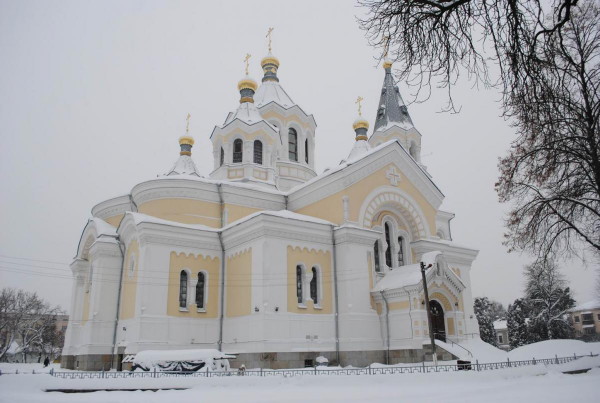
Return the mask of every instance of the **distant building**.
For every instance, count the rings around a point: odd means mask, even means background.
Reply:
[[[600,299],[596,299],[579,305],[573,308],[568,311],[577,337],[580,338],[593,340],[600,339]]]
[[[507,325],[507,320],[496,320],[493,324],[496,334],[498,345],[501,349],[508,350],[510,349],[508,332]]]

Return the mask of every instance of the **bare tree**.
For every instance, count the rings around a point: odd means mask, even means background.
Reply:
[[[530,84],[514,91],[508,105],[509,112],[516,120],[519,137],[513,142],[510,152],[499,164],[501,175],[496,187],[501,201],[514,203],[507,221],[507,244],[513,249],[534,251],[541,258],[559,252],[572,251],[574,245],[582,243],[600,254],[600,25],[598,21],[599,8],[594,3],[585,3],[579,8],[573,10],[572,17],[555,37],[549,38],[539,50],[540,57],[539,70]]]
[[[47,302],[38,297],[36,293],[5,288],[0,291],[0,335],[2,335],[0,349],[0,358],[4,357],[14,340],[18,340],[24,360],[27,354],[34,349],[41,350],[44,340],[44,335],[47,334],[48,328],[55,328],[56,315],[63,313],[58,306],[52,306]]]
[[[430,92],[432,84],[440,84],[448,89],[449,108],[454,110],[451,90],[461,71],[466,71],[475,84],[500,86],[505,102],[514,88],[518,88],[531,74],[536,72],[536,49],[539,42],[560,32],[570,19],[577,0],[550,0],[546,2],[538,0],[359,0],[359,4],[369,9],[368,17],[359,21],[371,43],[376,46],[384,46],[389,39],[390,47],[399,68],[397,72],[400,79],[405,79],[417,88],[417,95],[424,89]],[[499,67],[499,76],[490,75],[490,63]]]

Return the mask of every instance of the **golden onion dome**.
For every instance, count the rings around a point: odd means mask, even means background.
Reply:
[[[253,90],[251,91],[256,91],[257,87],[257,83],[251,77],[247,76],[238,82],[238,90],[249,89]]]
[[[266,65],[271,64],[276,65],[274,66],[279,67],[280,63],[278,59],[276,57],[269,53],[268,55],[264,57],[261,61],[261,67],[263,67],[263,69]]]
[[[393,62],[386,57],[384,60],[383,67],[385,69],[391,68],[393,64]]]
[[[360,129],[367,129],[369,128],[369,124],[367,120],[366,120],[361,116],[360,116],[354,121],[353,125],[353,129],[355,130]]]
[[[188,145],[192,146],[194,145],[194,141],[193,137],[189,136],[183,136],[179,138],[179,144],[182,145]]]

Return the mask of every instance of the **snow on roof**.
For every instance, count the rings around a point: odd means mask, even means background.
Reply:
[[[131,215],[136,225],[143,223],[150,223],[173,226],[184,228],[207,231],[214,232],[224,231],[225,230],[231,228],[260,215],[266,215],[320,224],[331,225],[335,225],[328,221],[305,215],[296,213],[286,210],[274,211],[266,210],[256,212],[233,222],[221,228],[215,228],[199,224],[187,224],[163,219],[136,212],[127,212],[127,214]]]
[[[568,310],[570,312],[577,312],[581,311],[588,310],[600,309],[600,299],[595,299],[582,304],[576,306]]]
[[[174,226],[185,228],[200,230],[211,231],[217,231],[219,230],[212,227],[199,224],[186,224],[174,221],[159,218],[141,213],[135,212],[127,212],[127,214],[132,216],[136,225],[143,223],[149,223],[165,225]]]
[[[244,102],[239,105],[237,110],[233,113],[229,114],[225,122],[224,126],[237,119],[241,120],[241,121],[250,125],[257,123],[262,121],[268,125],[272,129],[277,132],[279,132],[277,128],[265,120],[263,118],[257,108],[255,104],[250,102]]]
[[[420,268],[420,264],[411,264],[390,271],[373,287],[372,291],[378,292],[392,289],[396,289],[418,284],[422,279]]]
[[[295,105],[294,101],[290,97],[280,84],[279,82],[273,81],[266,81],[261,84],[254,95],[254,99],[257,107],[261,107],[271,102],[274,102],[287,109],[288,108]]]
[[[111,225],[105,221],[97,217],[93,217],[89,219],[92,222],[96,225],[97,233],[98,231],[98,236],[103,235],[115,237],[117,236],[116,228]]]
[[[361,156],[367,153],[371,148],[370,144],[367,141],[363,140],[358,140],[360,141],[356,141],[348,157],[348,160],[355,160]]]
[[[135,364],[142,365],[151,365],[158,362],[173,361],[211,361],[215,359],[220,359],[235,358],[235,356],[225,354],[215,349],[192,349],[188,350],[147,350],[137,353],[133,361]]]
[[[164,176],[181,175],[190,175],[201,176],[195,164],[190,156],[186,155],[180,155],[174,165]]]
[[[496,320],[498,321],[494,321],[493,324],[495,330],[506,330],[507,328],[507,321],[505,320]]]

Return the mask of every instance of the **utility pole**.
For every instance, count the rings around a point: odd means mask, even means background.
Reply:
[[[435,341],[435,337],[433,331],[433,326],[430,307],[426,277],[425,273],[428,268],[432,267],[432,264],[430,264],[426,267],[424,262],[420,262],[421,272],[424,291],[425,302],[427,313],[429,331],[431,343],[433,364],[437,366],[437,358]]]

